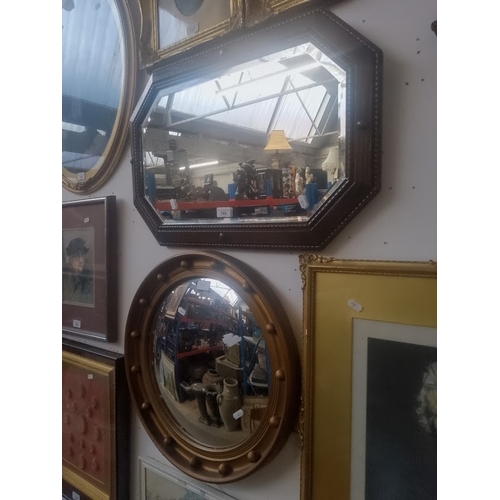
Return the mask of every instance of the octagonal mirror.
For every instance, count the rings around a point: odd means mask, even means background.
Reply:
[[[265,248],[323,248],[373,197],[379,190],[380,109],[382,52],[329,11],[304,8],[279,15],[242,35],[224,38],[224,43],[213,43],[155,71],[132,117],[132,138],[135,204],[161,245],[199,245]]]
[[[296,344],[290,325],[280,304],[263,279],[256,271],[229,256],[213,252],[180,255],[163,262],[146,277],[135,296],[127,319],[125,353],[128,382],[134,403],[145,428],[156,445],[169,461],[191,476],[210,482],[232,482],[249,475],[274,457],[286,440],[296,419],[300,389],[300,366]]]

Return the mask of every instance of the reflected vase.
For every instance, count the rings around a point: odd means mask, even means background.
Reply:
[[[218,386],[218,392],[221,392],[223,387],[223,381],[224,377],[219,374],[215,369],[208,369],[205,373],[202,378],[202,383],[208,385],[212,384]]]
[[[211,416],[213,426],[220,427],[222,424],[221,416],[219,410],[219,406],[217,402],[217,396],[221,393],[221,388],[213,384],[207,384],[205,390],[207,406]]]
[[[233,414],[241,408],[241,404],[237,380],[233,378],[227,377],[224,380],[222,393],[217,395],[217,401],[220,413],[224,426],[227,431],[236,431],[239,425],[239,419],[234,419]]]
[[[197,401],[198,407],[200,413],[199,422],[203,423],[206,425],[212,425],[212,420],[208,413],[206,403],[206,397],[205,386],[200,383],[194,383],[191,387],[193,391]]]

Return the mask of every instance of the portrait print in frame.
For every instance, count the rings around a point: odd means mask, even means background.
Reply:
[[[142,15],[142,26],[140,44],[140,67],[149,69],[156,63],[237,29],[243,27],[243,0],[140,0]]]
[[[413,498],[421,500],[432,497],[436,458],[432,442],[435,436],[427,433],[419,421],[424,415],[430,428],[437,427],[437,371],[435,341],[424,336],[437,329],[437,265],[434,261],[416,262],[343,260],[305,253],[299,257],[304,290],[302,407],[300,420],[303,443],[301,458],[301,500],[361,500]],[[383,444],[400,445],[412,466],[416,462],[420,471],[417,478],[395,473],[392,481],[382,480],[383,472],[402,465],[401,457],[394,450],[377,448],[383,433]],[[368,325],[363,354],[355,340],[360,324]],[[394,416],[412,423],[412,427],[384,426]],[[432,417],[431,404],[436,406],[436,415]],[[382,334],[373,326],[381,324]],[[403,432],[396,439],[392,433]],[[427,404],[419,406],[419,398]],[[399,364],[402,357],[407,362]],[[421,448],[426,440],[426,449]]]
[[[381,498],[408,498],[431,499],[437,498],[437,329],[419,326],[353,318],[353,384],[351,466],[351,499],[375,500]]]
[[[63,229],[62,236],[63,251],[62,268],[62,303],[79,305],[85,307],[95,307],[94,286],[94,229],[91,227],[82,229]]]
[[[180,0],[158,0],[159,40],[159,45],[160,49],[168,47],[197,33],[206,31],[219,23],[231,17],[231,9],[230,0],[213,0],[209,1],[199,0],[192,0],[188,2]]]
[[[117,306],[117,255],[116,232],[116,196],[100,197],[62,203],[62,332],[76,334],[110,342],[116,340]]]

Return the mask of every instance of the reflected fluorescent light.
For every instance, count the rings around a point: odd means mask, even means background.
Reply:
[[[219,164],[219,160],[214,160],[212,161],[205,162],[199,163],[195,163],[190,165],[190,168],[195,168],[207,166],[215,165]],[[184,167],[180,167],[179,170],[183,170],[186,168]]]
[[[77,124],[69,123],[63,121],[62,124],[62,129],[65,130],[73,132],[81,133],[86,131],[88,127],[82,126]],[[88,128],[88,130],[92,132],[97,131],[100,135],[105,136],[106,132],[100,129]]]
[[[83,126],[71,123],[68,123],[63,121],[62,124],[62,129],[70,131],[79,132],[83,132],[85,129],[85,127]]]

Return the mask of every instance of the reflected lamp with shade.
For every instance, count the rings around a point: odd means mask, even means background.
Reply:
[[[268,141],[266,145],[263,150],[265,151],[274,152],[273,160],[270,168],[279,169],[281,166],[281,153],[291,152],[293,149],[290,145],[287,139],[283,130],[272,130],[269,135]]]

